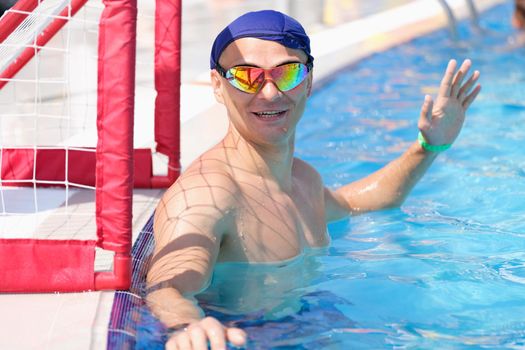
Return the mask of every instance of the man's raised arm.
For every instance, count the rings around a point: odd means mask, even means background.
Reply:
[[[465,60],[456,73],[457,64],[455,60],[450,60],[440,86],[437,98],[435,102],[427,95],[423,104],[418,125],[420,132],[418,141],[412,144],[407,151],[381,169],[362,179],[341,187],[334,191],[325,188],[326,220],[330,221],[339,219],[350,213],[357,213],[399,206],[404,200],[414,186],[424,174],[440,151],[447,149],[454,142],[462,127],[465,117],[465,113],[478,94],[481,88],[476,82],[480,76],[477,70],[464,82],[471,65],[470,60]]]

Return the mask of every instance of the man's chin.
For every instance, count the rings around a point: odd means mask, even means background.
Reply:
[[[251,140],[262,146],[289,146],[293,139],[291,139],[292,133],[288,127],[282,127],[280,128],[275,128],[263,130],[259,130],[258,135]]]

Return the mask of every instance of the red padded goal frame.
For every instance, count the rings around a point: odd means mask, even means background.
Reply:
[[[129,289],[131,279],[131,214],[133,187],[152,188],[166,187],[173,183],[180,173],[180,117],[180,77],[181,1],[157,0],[156,18],[155,83],[157,94],[155,117],[155,137],[158,152],[166,155],[169,160],[168,174],[164,176],[153,176],[151,149],[133,149],[133,134],[137,0],[105,0],[99,27],[97,126],[98,137],[96,152],[77,152],[68,149],[68,157],[82,157],[82,167],[70,174],[80,184],[95,186],[96,200],[97,240],[9,239],[0,239],[0,292],[71,292],[93,290]],[[64,181],[65,150],[49,149],[4,149],[2,159],[0,180],[3,186],[10,185],[23,186],[28,173],[45,172],[45,183],[37,185],[51,186],[55,182]],[[36,53],[35,48],[27,48],[13,64],[0,74],[0,90]],[[95,247],[115,252],[112,271],[94,272]],[[0,43],[24,20],[24,15],[9,13],[0,19]],[[37,47],[43,46],[65,23],[66,19],[56,18],[38,39]],[[19,0],[14,9],[30,12],[38,4],[38,0]],[[55,170],[37,167],[31,159],[38,154],[39,159],[48,158],[54,165]],[[85,4],[86,0],[73,0],[71,13],[75,13]]]

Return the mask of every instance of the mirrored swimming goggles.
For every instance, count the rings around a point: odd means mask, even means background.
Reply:
[[[293,89],[303,82],[306,77],[314,65],[310,62],[306,64],[300,63],[290,63],[268,69],[249,66],[235,66],[226,70],[217,63],[216,70],[221,76],[228,80],[230,84],[239,90],[248,93],[253,94],[257,93],[264,84],[267,79],[273,81],[280,91],[284,92]]]

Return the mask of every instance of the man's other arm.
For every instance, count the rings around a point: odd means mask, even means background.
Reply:
[[[326,220],[331,221],[339,219],[351,213],[358,213],[394,207],[401,205],[411,190],[431,165],[438,153],[424,149],[419,142],[414,142],[405,153],[379,170],[362,179],[339,188],[335,190],[325,189]],[[439,145],[452,144],[461,130],[465,117],[465,113],[478,94],[481,88],[476,82],[480,76],[477,70],[463,83],[471,66],[470,60],[465,60],[456,73],[457,64],[455,60],[450,60],[440,85],[438,94],[435,104],[430,96],[426,96],[421,111],[418,127],[428,144],[433,145]]]

